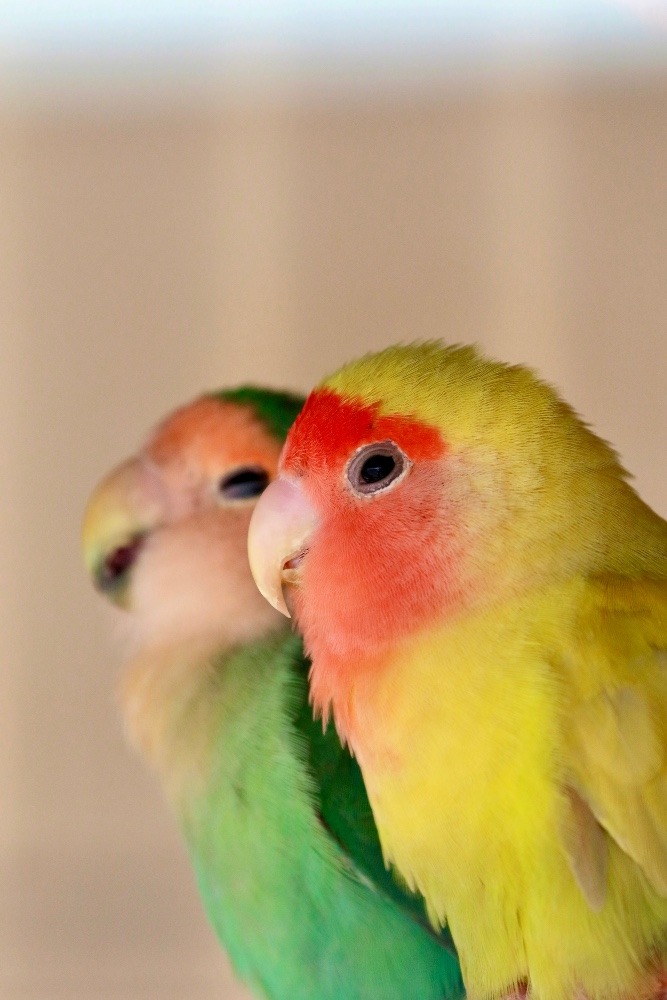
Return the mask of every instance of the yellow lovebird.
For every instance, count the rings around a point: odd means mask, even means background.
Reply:
[[[486,360],[473,349],[429,343],[391,348],[342,368],[311,394],[286,441],[278,478],[256,505],[249,537],[251,564],[262,593],[286,613],[286,595],[312,659],[311,696],[317,713],[330,714],[360,762],[386,859],[425,898],[435,926],[448,923],[458,950],[469,997],[496,998],[516,989],[538,1000],[633,1000],[667,995],[667,524],[638,497],[612,449],[586,426],[556,392],[526,369]]]

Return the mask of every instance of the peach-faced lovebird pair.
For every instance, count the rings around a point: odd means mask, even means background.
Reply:
[[[516,991],[544,1000],[636,1000],[664,996],[667,936],[667,526],[634,493],[616,457],[549,388],[526,370],[483,360],[474,350],[428,344],[394,348],[347,366],[312,392],[290,432],[274,479],[258,502],[250,530],[251,563],[261,590],[280,611],[292,610],[312,661],[309,682],[314,711],[334,723],[360,765],[385,858],[406,885],[423,896],[434,930],[448,926],[458,950],[466,989],[471,997],[494,998]],[[141,530],[107,553],[108,571],[149,558],[152,538]],[[368,888],[381,885],[324,817],[325,827]],[[189,740],[184,722],[175,723],[183,744],[206,743],[206,714],[201,706]],[[202,788],[201,767],[188,774],[174,753],[170,764],[192,797]],[[393,995],[379,978],[369,994],[334,991],[333,995],[427,996],[416,982]],[[349,782],[335,777],[340,817],[355,815]],[[394,911],[420,930],[419,914],[408,914],[406,898],[393,897]],[[390,931],[376,946],[393,952]],[[321,980],[300,995],[321,996]],[[281,891],[264,880],[261,894]],[[220,894],[228,887],[215,871]]]
[[[252,582],[246,551],[247,528],[256,499],[275,475],[282,441],[303,400],[266,390],[247,388],[204,396],[165,419],[138,452],[105,478],[91,499],[83,522],[86,563],[98,587],[124,610],[133,650],[120,697],[130,736],[154,766],[182,826],[206,911],[236,970],[260,997],[282,1000],[455,1000],[464,992],[449,936],[435,934],[421,902],[399,887],[385,867],[359,769],[330,726],[325,733],[308,706],[307,663],[285,620],[266,604]]]

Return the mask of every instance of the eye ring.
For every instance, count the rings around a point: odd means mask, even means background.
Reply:
[[[225,474],[219,481],[217,485],[217,491],[220,498],[224,501],[235,503],[256,498],[263,493],[270,481],[269,473],[260,466],[241,466]]]
[[[370,496],[386,490],[394,486],[407,475],[412,465],[411,461],[398,445],[390,439],[362,446],[354,454],[348,463],[345,472],[347,481],[354,493],[360,496]]]

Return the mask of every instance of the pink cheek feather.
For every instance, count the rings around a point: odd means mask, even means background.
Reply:
[[[325,475],[326,483],[319,482],[316,500],[323,519],[304,561],[302,590],[296,599],[296,613],[309,651],[314,660],[321,656],[353,659],[357,670],[359,660],[373,659],[404,636],[427,624],[456,596],[457,586],[456,516],[443,499],[440,462],[426,461],[414,466],[407,478],[388,493],[359,498],[344,486],[340,474]]]
[[[312,662],[311,689],[314,707],[326,716],[332,703],[341,736],[351,733],[353,712],[351,697],[357,679],[381,668],[386,649],[434,619],[446,607],[456,603],[460,589],[461,546],[455,507],[447,503],[443,480],[448,448],[438,429],[411,416],[382,414],[378,403],[367,404],[361,398],[344,398],[327,388],[312,392],[289,434],[283,454],[283,472],[299,480],[321,518],[304,560],[302,584],[291,597],[294,614]],[[395,441],[414,463],[407,477],[392,488],[369,497],[357,497],[346,485],[344,469],[352,453],[363,444],[385,440]]]

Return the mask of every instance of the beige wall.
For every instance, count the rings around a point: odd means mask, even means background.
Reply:
[[[498,356],[537,365],[621,452],[646,498],[667,515],[667,475],[663,461],[667,413],[667,219],[665,208],[667,149],[667,76],[524,79],[393,98],[351,94],[344,98],[234,103],[227,95],[194,105],[58,112],[27,108],[0,113],[0,448],[2,452],[0,634],[0,773],[3,807],[0,811],[0,997],[222,997],[230,976],[202,917],[176,832],[152,779],[124,747],[112,695],[118,659],[103,606],[84,579],[78,548],[79,518],[88,491],[101,473],[131,448],[162,412],[201,389],[250,379],[303,388],[348,357],[406,336],[478,341]]]

